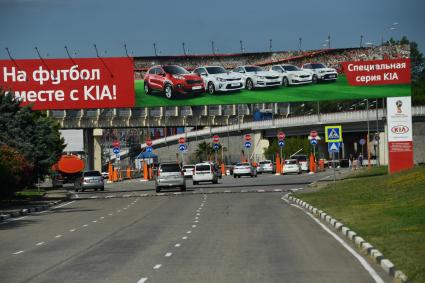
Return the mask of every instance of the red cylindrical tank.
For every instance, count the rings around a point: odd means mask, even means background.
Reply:
[[[53,170],[69,174],[72,174],[77,173],[83,171],[83,170],[85,166],[84,161],[77,156],[73,155],[62,155],[58,162],[52,166]]]

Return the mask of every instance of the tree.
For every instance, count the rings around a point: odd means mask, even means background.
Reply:
[[[48,117],[42,111],[33,111],[30,106],[20,107],[20,101],[16,100],[11,92],[6,94],[0,89],[0,127],[2,130],[0,137],[0,145],[7,145],[17,150],[33,167],[31,181],[35,182],[38,176],[43,177],[48,173],[51,166],[57,162],[65,146],[63,138],[60,135],[58,123],[52,118]]]
[[[301,151],[297,154],[305,154],[308,156],[312,150],[309,142],[307,137],[290,137],[285,139],[285,145],[282,150],[283,158],[289,159],[291,155],[295,153],[301,149]],[[276,154],[280,154],[280,147],[278,146],[278,142],[277,138],[273,138],[270,142],[269,148],[265,149],[264,154],[267,159],[274,160],[276,155]]]
[[[198,147],[195,152],[195,156],[200,160],[198,161],[205,161],[209,159],[212,153],[213,155],[214,151],[214,150],[211,144],[211,143],[204,141],[199,144],[198,143]]]

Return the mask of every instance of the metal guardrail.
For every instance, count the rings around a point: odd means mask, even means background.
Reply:
[[[376,109],[365,111],[367,110],[333,113],[328,113],[324,114],[292,117],[270,120],[250,122],[204,129],[166,137],[158,139],[152,141],[152,145],[157,145],[165,143],[177,141],[180,137],[193,138],[197,137],[237,131],[252,130],[259,130],[275,128],[294,127],[300,126],[315,125],[334,123],[348,123],[366,121],[368,116],[371,121],[376,119]],[[425,106],[412,107],[412,116],[425,116]],[[380,120],[387,115],[383,109],[378,109],[378,119]],[[143,148],[147,146],[145,143],[140,146]]]

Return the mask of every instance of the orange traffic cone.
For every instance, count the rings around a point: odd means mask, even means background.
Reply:
[[[281,169],[282,171],[281,166],[280,157],[278,153],[276,156],[276,170],[275,175],[281,175]]]

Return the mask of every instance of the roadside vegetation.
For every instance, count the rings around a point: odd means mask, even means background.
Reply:
[[[319,191],[311,193],[301,193],[295,195],[297,197],[328,213],[355,231],[377,248],[401,270],[406,273],[412,282],[425,282],[425,167],[421,166],[410,170],[392,175],[388,175],[385,167],[362,170],[335,184],[331,183],[326,187]]]

